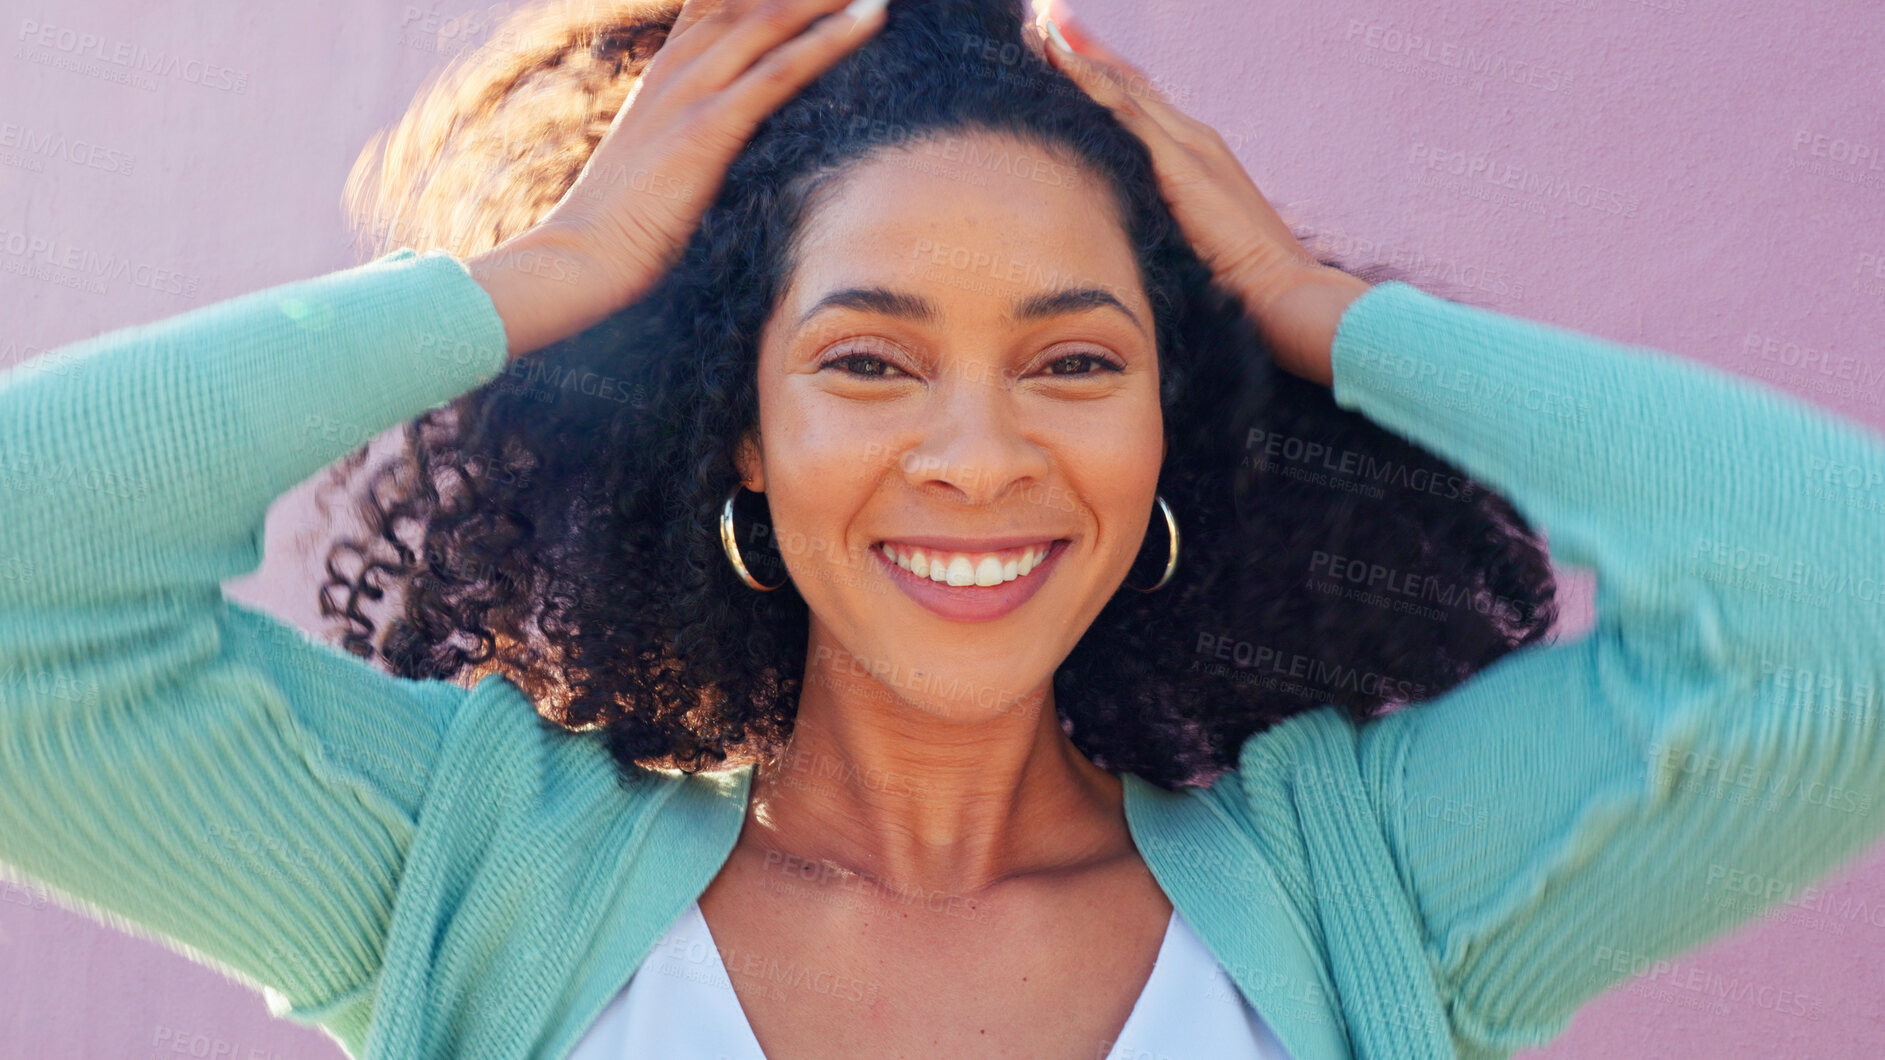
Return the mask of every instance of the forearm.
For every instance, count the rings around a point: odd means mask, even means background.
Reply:
[[[1332,350],[1336,330],[1347,307],[1372,287],[1366,281],[1327,266],[1293,272],[1289,280],[1247,293],[1246,298],[1278,366],[1301,378],[1327,386],[1332,385]]]
[[[1753,679],[1765,663],[1836,672],[1870,685],[1880,673],[1877,647],[1885,622],[1877,587],[1885,524],[1876,495],[1885,479],[1885,439],[1791,395],[1678,356],[1439,299],[1407,284],[1382,284],[1345,315],[1333,353],[1334,401],[1446,459],[1506,498],[1548,538],[1554,558],[1597,571],[1601,605],[1621,615],[1644,657],[1710,674],[1732,667],[1736,679]]]
[[[499,329],[486,299],[454,260],[406,256],[243,295],[154,323],[107,333],[46,355],[58,367],[42,371],[31,360],[6,373],[0,392],[0,554],[38,572],[30,581],[0,581],[0,608],[72,607],[186,589],[201,591],[252,569],[259,560],[257,533],[275,497],[382,431],[491,379],[502,366]]]
[[[513,359],[587,329],[638,296],[610,275],[609,265],[585,248],[577,237],[540,224],[479,255],[465,259],[466,268],[488,294],[504,325],[507,359]]]

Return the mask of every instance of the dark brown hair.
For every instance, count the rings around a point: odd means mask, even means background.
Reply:
[[[1158,593],[1117,592],[1054,675],[1054,702],[1076,746],[1100,766],[1168,787],[1205,782],[1232,765],[1245,738],[1293,714],[1333,702],[1360,724],[1404,703],[1433,697],[1549,629],[1556,616],[1551,568],[1540,542],[1514,509],[1438,457],[1335,405],[1328,390],[1277,370],[1242,305],[1215,284],[1162,203],[1145,146],[1024,44],[1017,0],[899,0],[880,33],[768,119],[742,153],[677,265],[648,296],[587,333],[515,360],[499,378],[405,425],[398,450],[353,490],[367,532],[335,541],[321,610],[343,621],[342,646],[403,676],[472,682],[493,671],[518,684],[548,722],[595,732],[632,780],[645,765],[696,770],[777,749],[790,732],[807,660],[808,607],[793,588],[758,594],[737,580],[717,540],[717,511],[736,480],[734,445],[757,420],[757,338],[783,284],[788,247],[816,193],[880,147],[958,132],[998,131],[1075,163],[1111,188],[1155,313],[1167,451],[1158,486],[1181,522],[1184,555],[1173,582]],[[361,155],[348,197],[373,250],[443,247],[468,257],[533,224],[569,186],[679,12],[674,2],[560,7],[519,15],[422,93],[402,121]],[[1422,600],[1357,592],[1346,575],[1355,562],[1433,588]],[[1166,538],[1156,516],[1132,583],[1156,579]],[[778,553],[749,531],[742,549],[767,581],[784,575]],[[379,638],[361,606],[402,590]],[[343,486],[363,470],[364,450],[337,472]]]

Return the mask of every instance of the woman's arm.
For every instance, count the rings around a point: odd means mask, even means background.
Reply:
[[[1662,353],[1448,302],[1396,281],[1371,288],[1312,261],[1218,135],[1161,98],[1142,74],[1087,33],[1070,30],[1080,53],[1052,47],[1054,62],[1147,143],[1174,215],[1219,279],[1246,299],[1285,370],[1332,385],[1335,402],[1440,455],[1507,498],[1567,562],[1596,568],[1598,617],[1585,639],[1519,649],[1442,696],[1362,727],[1357,747],[1363,779],[1401,880],[1417,906],[1456,1034],[1497,1052],[1542,1043],[1561,1031],[1575,1007],[1613,983],[1805,889],[1885,832],[1885,743],[1878,696],[1885,679],[1885,441],[1785,393]],[[1244,783],[1260,803],[1272,779],[1261,733],[1245,745]]]
[[[1885,832],[1885,742],[1878,696],[1885,683],[1885,440],[1787,394],[1663,353],[1445,301],[1402,283],[1385,283],[1355,301],[1342,317],[1332,350],[1335,402],[1446,458],[1511,501],[1563,560],[1597,572],[1596,627],[1577,642],[1523,647],[1444,695],[1365,726],[1358,737],[1361,766],[1401,876],[1416,901],[1458,1033],[1491,1046],[1514,1048],[1548,1041],[1588,997],[1807,888]]]
[[[282,994],[297,1011],[369,1000],[404,856],[443,734],[465,692],[449,683],[398,680],[267,616],[224,600],[219,584],[259,566],[265,515],[274,498],[370,437],[489,380],[504,365],[504,331],[489,299],[454,258],[401,252],[355,269],[284,285],[50,352],[0,375],[0,570],[0,714],[0,860],[97,910],[108,911]]]
[[[575,185],[541,225],[467,264],[441,253],[397,252],[368,265],[259,292],[54,351],[0,375],[0,860],[98,911],[110,912],[284,996],[290,1015],[338,1027],[346,1041],[363,1041],[392,906],[437,752],[466,692],[448,682],[399,680],[222,596],[220,583],[259,566],[265,513],[275,497],[371,437],[491,380],[513,356],[575,334],[640,296],[684,245],[732,159],[763,117],[883,24],[883,4],[859,3],[851,16],[832,17],[842,0],[791,0],[783,4],[689,4]],[[620,176],[647,170],[687,193],[651,196]]]

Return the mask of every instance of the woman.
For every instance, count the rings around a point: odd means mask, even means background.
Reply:
[[[0,858],[270,991],[272,1008],[373,1057],[833,1056],[1500,1056],[1553,1037],[1602,988],[1753,914],[1711,899],[1710,865],[1804,883],[1871,842],[1880,768],[1877,557],[1885,529],[1862,493],[1885,485],[1885,445],[1810,405],[1680,360],[1362,280],[1303,251],[1220,141],[1093,42],[1043,48],[1012,2],[904,0],[852,23],[833,0],[689,4],[613,10],[594,33],[506,37],[510,60],[461,84],[474,103],[417,117],[388,143],[377,218],[407,248],[359,268],[276,288],[59,351],[67,373],[12,372],[0,394],[0,449],[15,455],[0,546],[33,575],[0,584]],[[367,435],[409,420],[410,451],[366,489],[371,538],[341,608],[391,664],[392,676],[220,597],[218,582],[256,566],[267,503]],[[1535,527],[1600,578],[1596,630],[1575,644],[1540,643],[1554,612]],[[574,145],[502,119],[510,104],[611,121]],[[382,593],[389,572],[407,593],[380,647],[357,603]],[[514,183],[488,199],[454,181],[501,160]]]

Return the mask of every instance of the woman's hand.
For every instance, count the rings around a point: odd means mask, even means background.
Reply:
[[[843,0],[687,0],[663,46],[657,51],[568,193],[536,226],[466,262],[472,274],[486,289],[503,321],[512,358],[584,330],[644,295],[674,263],[722,185],[726,170],[764,118],[883,25],[885,0],[860,0],[845,10]]]
[[[1073,50],[1067,52],[1050,43],[1043,49],[1053,66],[1068,75],[1148,146],[1165,200],[1190,243],[1224,286],[1240,295],[1272,347],[1277,364],[1293,374],[1327,385],[1331,384],[1330,353],[1337,324],[1345,307],[1371,287],[1367,282],[1317,261],[1295,238],[1220,135],[1209,126],[1180,112],[1152,84],[1148,77],[1071,20],[1063,2],[1042,5]]]

